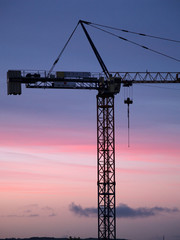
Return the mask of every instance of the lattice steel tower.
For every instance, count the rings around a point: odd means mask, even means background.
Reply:
[[[114,121],[114,95],[112,94],[107,95],[107,94],[102,95],[98,93],[97,98],[97,150],[98,172],[98,239],[116,239],[116,225],[115,196],[115,156]]]

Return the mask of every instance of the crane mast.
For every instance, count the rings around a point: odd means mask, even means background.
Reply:
[[[90,44],[102,68],[103,73],[77,72],[51,72],[51,74],[45,71],[37,71],[9,70],[7,73],[7,85],[8,95],[21,95],[21,85],[25,84],[26,88],[61,89],[71,89],[96,90],[98,91],[97,98],[97,177],[98,199],[98,240],[105,240],[116,239],[116,209],[115,188],[116,184],[115,179],[115,140],[114,101],[115,95],[119,93],[121,85],[126,86],[130,86],[133,84],[147,84],[174,83],[180,83],[180,72],[119,72],[109,73],[100,55],[97,50],[84,25],[89,23],[84,21],[79,21]],[[129,103],[128,98],[125,102]]]
[[[116,239],[116,222],[115,199],[115,143],[114,120],[114,94],[110,94],[104,95],[98,94],[97,97],[97,159],[98,177],[97,175],[98,181],[97,183],[98,187],[98,239]]]

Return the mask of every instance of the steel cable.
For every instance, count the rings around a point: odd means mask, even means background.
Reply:
[[[150,35],[148,34],[140,33],[136,32],[123,29],[119,28],[117,28],[109,26],[99,24],[93,23],[89,23],[89,24],[98,26],[111,29],[120,31],[124,32],[138,35],[146,37],[154,38],[162,40],[169,41],[177,43],[180,43],[180,41],[178,40],[171,39],[157,36]]]
[[[57,58],[54,62],[51,68],[48,73],[48,77],[49,77],[55,66],[59,60],[65,49],[71,39],[79,24],[79,21],[76,26],[68,39],[60,53]]]
[[[157,54],[161,55],[176,61],[179,62],[180,62],[180,59],[178,59],[163,53],[152,49],[142,45],[138,43],[133,41],[126,38],[124,38],[114,33],[108,31],[104,29],[102,29],[98,27],[94,26],[90,24],[88,25],[90,26],[97,29],[102,31],[106,33],[116,37],[120,39],[128,42],[140,47],[153,52]]]

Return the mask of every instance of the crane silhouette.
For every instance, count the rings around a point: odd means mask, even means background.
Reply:
[[[179,72],[109,72],[91,38],[85,26],[92,24],[89,22],[80,20],[72,33],[58,57],[53,64],[50,71],[36,71],[14,70],[9,70],[7,73],[7,83],[8,95],[12,94],[13,95],[21,94],[21,85],[25,84],[26,88],[59,89],[75,89],[94,90],[98,91],[97,96],[97,171],[98,201],[98,239],[116,239],[116,218],[115,189],[116,185],[115,176],[115,153],[114,102],[115,95],[119,93],[121,86],[128,87],[132,86],[134,84],[155,84],[180,83]],[[54,74],[53,70],[79,24],[80,24],[102,69],[103,73],[94,74],[90,72],[66,72],[58,71]],[[129,96],[123,101],[128,107],[128,127],[129,125],[129,105],[133,103]],[[148,48],[144,46],[140,46],[144,48],[173,59],[179,62],[179,60]],[[134,44],[139,45],[139,44],[118,36],[122,40],[128,41]],[[91,25],[98,28],[102,25],[95,24]],[[100,30],[107,32],[109,32],[101,28]],[[119,29],[123,32],[128,30]],[[145,36],[145,34],[139,33],[138,34]],[[165,39],[163,40],[174,41],[169,39]]]

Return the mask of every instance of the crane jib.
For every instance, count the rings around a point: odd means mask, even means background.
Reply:
[[[21,94],[21,85],[25,84],[27,88],[47,88],[80,89],[97,90],[103,93],[110,93],[117,94],[120,90],[120,85],[123,84],[123,86],[129,86],[133,84],[149,84],[176,83],[180,83],[180,72],[118,72],[110,73],[112,77],[108,78],[101,73],[79,72],[57,72],[47,77],[48,73],[47,71],[40,71],[12,70],[8,70],[7,75],[8,95],[13,94]]]

